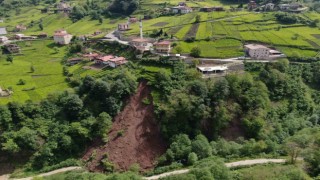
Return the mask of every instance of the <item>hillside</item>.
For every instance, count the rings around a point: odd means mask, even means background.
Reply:
[[[47,179],[139,179],[143,176],[150,177],[172,171],[186,173],[168,177],[164,179],[219,179],[223,180],[240,179],[320,179],[320,32],[320,3],[315,0],[297,2],[293,1],[230,1],[194,0],[182,2],[178,0],[165,1],[155,0],[0,0],[0,83],[0,175],[11,174],[10,178],[21,178],[44,173],[71,166],[82,170],[53,175]],[[268,164],[249,167],[231,167],[230,163],[247,159],[280,159],[284,164],[272,165]]]

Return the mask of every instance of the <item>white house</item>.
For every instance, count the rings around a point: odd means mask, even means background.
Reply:
[[[273,10],[275,6],[275,4],[271,3],[267,3],[265,6],[265,10]]]
[[[251,57],[255,58],[260,59],[268,58],[270,53],[270,49],[267,47],[262,45],[256,44],[247,44],[249,45],[245,45],[245,50],[246,54],[250,56]]]
[[[227,72],[228,68],[227,66],[197,66],[197,70],[203,74],[207,75],[212,74],[225,74]]]
[[[5,27],[0,27],[0,35],[6,35],[7,33],[7,31]]]
[[[54,42],[61,45],[65,45],[69,44],[73,36],[72,35],[67,33],[67,31],[63,30],[59,30],[55,31],[55,33],[53,37],[54,37]]]
[[[180,13],[181,14],[185,14],[189,13],[193,11],[192,8],[191,8],[187,6],[175,6],[177,7],[172,7],[171,9],[172,13],[176,14]]]
[[[0,36],[0,43],[6,43],[9,39],[5,36]]]

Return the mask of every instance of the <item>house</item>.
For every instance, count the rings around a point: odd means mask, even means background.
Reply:
[[[23,34],[17,34],[13,37],[17,40],[27,40],[36,39],[36,37],[31,36],[27,36]]]
[[[97,57],[94,59],[94,63],[100,65],[106,64],[104,65],[108,64],[108,61],[113,58],[115,57],[111,55],[106,55],[108,56],[103,56]]]
[[[12,54],[15,53],[19,53],[20,51],[20,47],[16,44],[8,44],[4,45],[4,47],[8,52]]]
[[[271,49],[263,45],[255,44],[248,44],[244,46],[245,51],[246,55],[255,59],[274,59],[278,58],[287,57],[284,54],[276,50]]]
[[[38,35],[36,36],[39,38],[47,38],[48,36],[48,34],[43,32]]]
[[[96,59],[101,56],[100,54],[96,53],[90,53],[88,54],[84,54],[83,57],[86,58],[91,61]]]
[[[0,27],[0,35],[6,35],[7,33],[7,32],[5,27]]]
[[[189,13],[193,11],[192,8],[185,6],[175,6],[177,7],[172,7],[171,9],[172,13],[177,14],[181,13],[179,14],[185,14]]]
[[[203,7],[199,9],[201,10],[199,11],[204,12],[212,12],[213,11],[213,7]]]
[[[57,4],[56,7],[57,8],[56,12],[65,13],[70,13],[72,9],[70,5],[64,2],[61,2]]]
[[[149,40],[142,38],[135,38],[137,39],[132,39],[129,43],[129,44],[137,49],[142,52],[146,51],[150,51],[150,50],[152,46],[152,45],[149,41]]]
[[[108,63],[109,66],[115,68],[122,65],[127,63],[128,61],[123,57],[116,57],[114,58],[109,60]]]
[[[5,36],[0,36],[0,43],[6,43],[9,39]]]
[[[154,43],[154,47],[157,52],[162,53],[169,53],[171,50],[171,42],[169,41],[162,41],[160,42]]]
[[[102,31],[100,30],[96,30],[93,35],[96,36],[102,34]]]
[[[221,6],[215,6],[214,8],[213,6],[213,11],[224,11],[224,8]]]
[[[218,74],[226,74],[226,73],[228,69],[228,67],[226,66],[216,66],[212,65],[208,66],[209,65],[205,66],[197,66],[197,70],[203,74],[205,75]]]
[[[72,65],[78,64],[79,63],[83,61],[83,59],[79,58],[71,58],[67,60],[67,64]]]
[[[96,63],[94,64],[103,65],[107,65],[114,68],[121,65],[126,64],[128,61],[123,57],[119,57],[111,55],[109,55],[105,56],[97,57],[94,62]]]
[[[118,24],[118,30],[121,31],[125,31],[129,29],[129,24],[125,23],[120,23],[122,24]]]
[[[15,30],[16,32],[20,32],[26,30],[27,28],[27,27],[21,24],[20,24],[16,26],[15,25]]]
[[[68,34],[66,30],[59,30],[55,31],[53,38],[54,38],[54,42],[61,45],[66,45],[70,43],[73,36],[70,34]]]
[[[272,11],[274,9],[275,5],[276,4],[271,3],[267,3],[265,6],[265,9],[264,10],[268,11]]]
[[[293,3],[289,4],[279,4],[279,6],[278,6],[281,11],[296,12],[301,12],[308,9],[309,8],[305,7],[302,5],[298,3]]]
[[[178,6],[187,6],[186,2],[180,2],[179,1]]]
[[[270,53],[269,52],[270,49],[267,47],[263,45],[255,44],[249,44],[244,46],[245,48],[246,55],[250,56],[251,57],[259,59],[263,59],[268,58]]]
[[[255,1],[250,1],[248,4],[247,9],[249,10],[253,10],[257,8],[257,5]]]
[[[134,23],[138,22],[138,19],[135,17],[129,17],[129,21],[128,19],[129,23]]]

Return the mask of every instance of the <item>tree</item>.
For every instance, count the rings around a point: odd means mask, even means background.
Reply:
[[[33,73],[35,72],[35,68],[32,64],[30,67],[30,72]]]
[[[198,157],[196,153],[193,152],[189,154],[188,157],[188,163],[189,165],[193,165],[198,161]]]
[[[99,136],[105,137],[111,128],[112,124],[112,119],[108,113],[104,112],[98,115],[100,116],[97,117],[96,126],[96,131]]]
[[[200,159],[202,159],[208,157],[212,155],[212,149],[206,137],[202,135],[198,135],[192,143],[192,152],[195,152],[199,158]]]
[[[200,15],[196,15],[195,19],[195,23],[199,23],[201,20],[201,16]]]
[[[77,116],[82,109],[83,107],[83,103],[81,99],[80,99],[78,95],[72,94],[68,94],[66,95],[60,99],[60,103],[63,109],[65,114],[70,118],[74,120],[78,117]]]
[[[292,163],[294,164],[299,156],[303,149],[307,147],[311,141],[310,142],[310,137],[309,137],[305,134],[300,134],[293,136],[289,138],[285,144],[285,149],[288,154],[290,157],[290,163]]]
[[[7,62],[13,63],[13,56],[12,55],[8,55],[6,59]]]
[[[191,50],[190,55],[193,57],[200,57],[201,53],[201,49],[198,47],[193,47]]]
[[[41,23],[39,23],[39,27],[41,31],[44,29],[43,26],[43,24]]]
[[[175,51],[179,54],[181,54],[183,50],[180,46],[176,46],[175,49]]]

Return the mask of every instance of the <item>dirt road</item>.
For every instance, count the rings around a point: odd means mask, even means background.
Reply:
[[[246,166],[259,164],[274,163],[283,163],[287,161],[284,159],[254,159],[252,160],[246,160],[234,162],[229,163],[225,163],[226,167],[233,167]],[[163,177],[175,175],[187,173],[191,170],[189,169],[181,169],[183,170],[178,170],[161,174],[149,177],[146,177],[143,179],[148,180],[156,180]]]
[[[247,166],[260,164],[275,163],[284,163],[287,161],[284,159],[254,159],[252,160],[245,160],[234,162],[229,163],[225,163],[226,167],[232,167]],[[180,169],[182,170],[171,171],[173,172],[168,172],[161,174],[149,177],[146,177],[143,179],[148,180],[156,180],[163,177],[175,175],[188,173],[191,170],[189,169]],[[37,176],[34,177],[42,177],[49,176],[55,174],[64,172],[74,170],[82,169],[82,167],[78,167],[74,166],[76,167],[68,167],[59,169],[49,172],[37,175]],[[4,176],[0,176],[0,180],[8,180],[9,175],[2,175]],[[13,179],[11,180],[32,180],[33,177],[27,177],[29,178]]]

